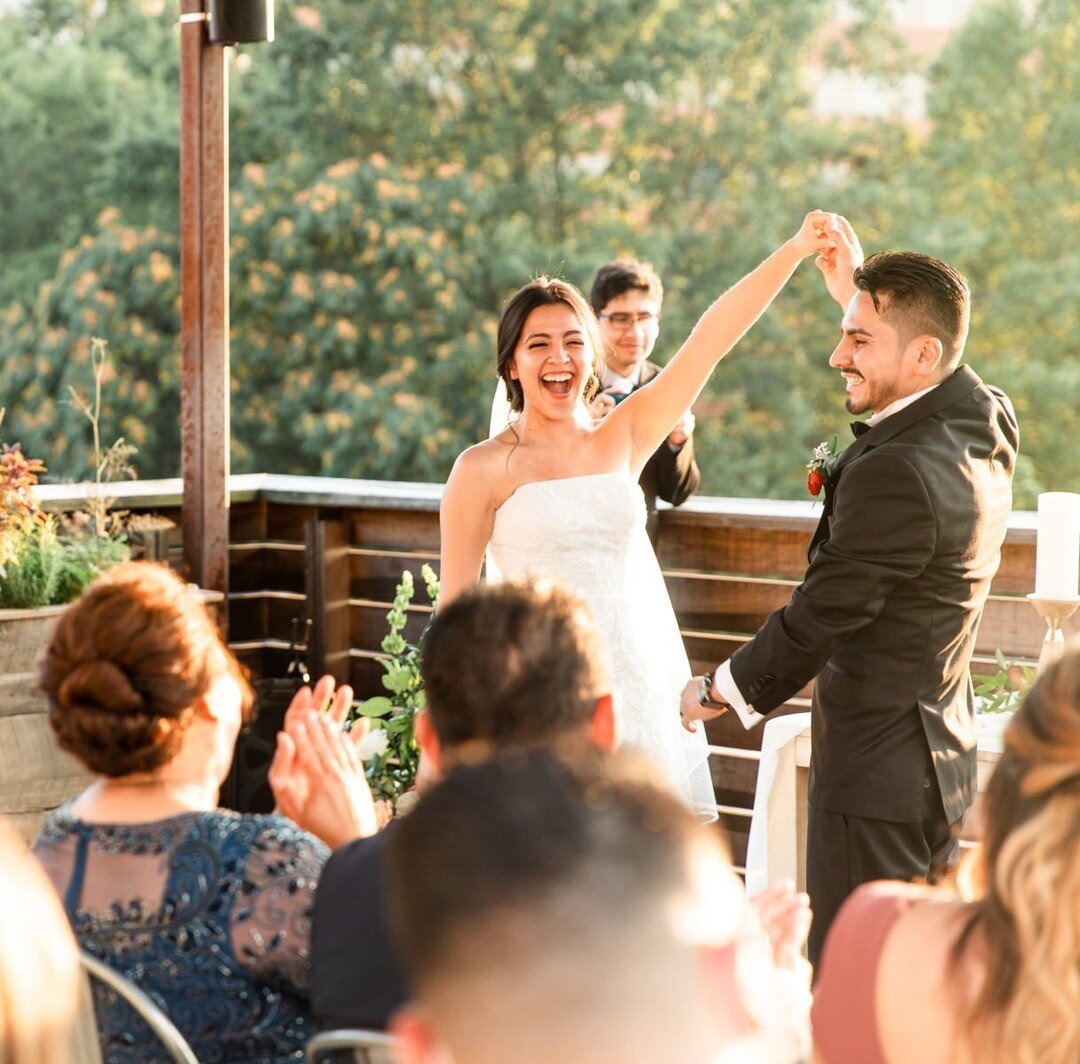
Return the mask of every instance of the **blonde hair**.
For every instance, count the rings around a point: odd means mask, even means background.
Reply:
[[[1048,668],[1038,679],[1005,734],[1005,750],[988,787],[986,836],[981,853],[976,857],[972,880],[981,893],[952,953],[954,974],[965,957],[985,972],[980,990],[964,1009],[976,1060],[1024,1064],[1073,1064],[1080,1059],[1080,649],[1074,649]]]
[[[76,1025],[82,987],[76,944],[54,888],[19,838],[0,820],[0,948],[0,1064],[65,1064],[75,1059]]]

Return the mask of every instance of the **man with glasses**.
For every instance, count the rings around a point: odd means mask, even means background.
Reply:
[[[614,260],[600,267],[594,278],[589,299],[598,318],[605,347],[605,359],[600,368],[601,391],[590,407],[595,417],[603,416],[628,395],[654,378],[662,367],[648,360],[658,337],[663,288],[659,277],[650,265],[633,260]],[[698,488],[700,473],[694,457],[693,437],[694,416],[689,410],[646,464],[639,480],[649,513],[649,533],[655,542],[657,498],[676,506],[682,504]]]

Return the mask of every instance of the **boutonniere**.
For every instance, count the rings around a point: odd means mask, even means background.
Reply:
[[[834,473],[841,456],[838,439],[836,435],[818,444],[814,449],[811,461],[807,464],[808,472],[806,486],[809,493],[815,497],[819,495],[824,484]]]

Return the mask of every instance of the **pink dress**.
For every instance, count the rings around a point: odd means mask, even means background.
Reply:
[[[877,975],[884,944],[897,919],[913,904],[933,896],[927,888],[896,882],[883,881],[863,885],[845,902],[831,928],[825,943],[811,1014],[814,1042],[823,1064],[888,1064],[880,1043],[876,1011],[876,991]]]

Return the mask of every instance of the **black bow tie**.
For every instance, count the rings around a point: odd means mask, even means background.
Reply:
[[[860,422],[856,421],[851,423],[850,426],[853,435],[857,438],[869,431],[873,427],[867,422]]]

